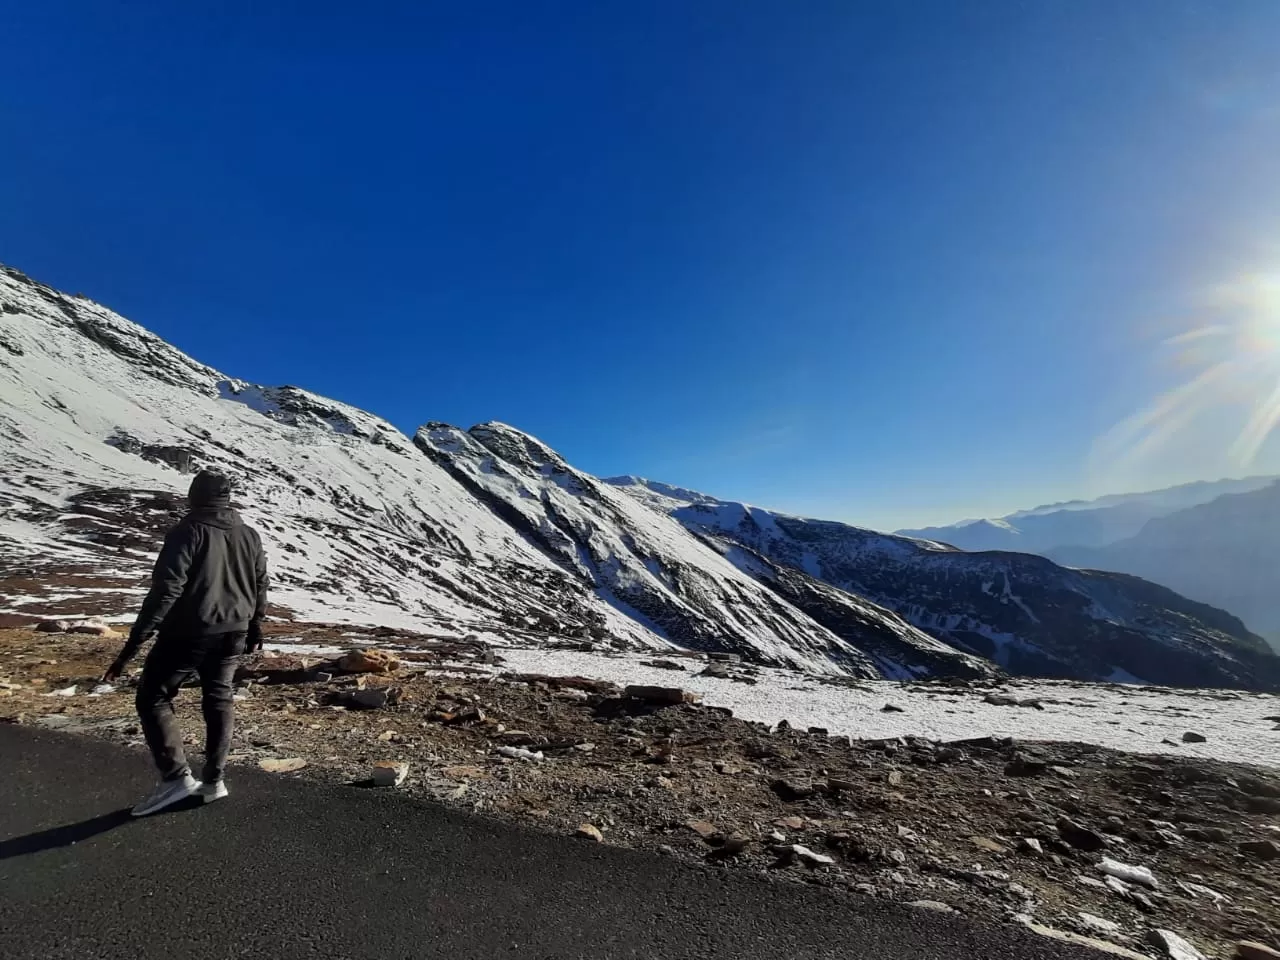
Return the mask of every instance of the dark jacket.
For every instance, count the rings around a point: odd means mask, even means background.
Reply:
[[[230,506],[229,486],[206,489],[193,483],[190,512],[168,533],[154,569],[152,584],[119,660],[127,661],[150,634],[158,631],[162,639],[196,638],[234,632],[257,633],[266,610],[268,580],[265,556],[259,535]]]

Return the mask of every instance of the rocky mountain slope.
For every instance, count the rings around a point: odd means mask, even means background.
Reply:
[[[513,632],[609,641],[618,646],[663,648],[672,643],[815,671],[859,676],[988,675],[993,665],[948,647],[873,604],[833,593],[813,603],[817,618],[764,582],[744,573],[680,525],[572,468],[533,438],[498,423],[465,431],[439,424],[422,429],[415,444],[384,420],[293,387],[264,388],[239,381],[193,360],[144,329],[83,298],[69,297],[9,270],[0,271],[0,440],[6,451],[0,474],[0,610],[47,613],[97,597],[128,610],[146,576],[159,537],[176,516],[191,470],[216,467],[236,477],[247,517],[262,529],[273,561],[276,604],[305,616],[394,625],[433,623],[442,633]]]
[[[662,511],[730,554],[737,548],[893,610],[915,626],[953,645],[990,658],[1014,673],[1077,678],[1139,679],[1153,683],[1186,686],[1216,685],[1274,689],[1280,681],[1280,661],[1236,617],[1130,575],[1066,569],[1038,556],[1014,553],[967,553],[943,544],[882,534],[834,522],[798,518],[628,476],[609,481],[652,508]]]
[[[558,641],[568,638],[635,648],[688,647],[816,672],[860,677],[977,676],[993,672],[989,654],[1014,671],[1089,678],[1132,675],[1156,682],[1262,687],[1280,685],[1280,677],[1234,618],[1135,579],[1073,572],[1033,558],[967,556],[950,548],[791,518],[651,486],[616,487],[576,470],[538,440],[500,423],[465,430],[431,422],[411,440],[375,416],[294,387],[261,387],[221,374],[98,304],[60,293],[12,270],[0,269],[0,592],[0,617],[90,610],[125,615],[137,600],[160,535],[178,514],[190,471],[209,465],[237,478],[246,515],[262,529],[273,560],[277,606],[308,618],[433,629],[442,636],[491,635]]]
[[[1058,548],[1049,555],[1064,564],[1124,571],[1158,582],[1195,599],[1227,609],[1240,616],[1249,627],[1280,646],[1280,482],[1274,482],[1259,490],[1229,495],[1149,521],[1136,536],[1098,548]]]
[[[1098,547],[1124,540],[1138,533],[1148,521],[1208,502],[1225,495],[1250,492],[1271,485],[1277,477],[1257,476],[1247,478],[1191,483],[1143,493],[1110,495],[1090,501],[1077,501],[1048,505],[1014,513],[998,519],[981,519],[944,526],[898,530],[899,535],[942,542],[970,551],[1002,550],[1052,555],[1053,550],[1066,547]]]

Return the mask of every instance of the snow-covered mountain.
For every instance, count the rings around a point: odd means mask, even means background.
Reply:
[[[1230,613],[1188,600],[1167,589],[1128,575],[1065,569],[1042,557],[1015,553],[968,553],[940,543],[872,532],[840,523],[794,517],[631,477],[608,481],[650,507],[662,511],[727,552],[736,547],[893,610],[920,629],[954,645],[991,658],[1012,672],[1045,676],[1129,679],[1183,686],[1222,685],[1275,687],[1280,681],[1280,661]]]
[[[273,561],[276,603],[305,617],[419,626],[458,632],[523,629],[559,636],[591,637],[633,647],[681,646],[738,653],[755,661],[856,676],[989,675],[993,665],[940,643],[886,610],[838,593],[812,602],[819,619],[762,580],[750,576],[680,525],[576,470],[532,437],[498,423],[465,430],[431,423],[412,441],[382,419],[294,387],[266,388],[241,382],[193,360],[146,330],[83,298],[66,296],[11,270],[0,270],[0,540],[0,605],[11,611],[51,609],[76,594],[136,592],[149,568],[159,536],[174,517],[191,471],[207,465],[237,477],[244,512],[262,531]]]
[[[256,387],[210,368],[100,305],[59,292],[0,267],[0,612],[45,613],[88,603],[127,610],[137,599],[161,533],[176,517],[191,470],[214,466],[237,478],[244,512],[262,530],[272,559],[277,607],[307,618],[424,627],[446,636],[479,633],[588,638],[622,647],[660,649],[671,645],[738,653],[748,660],[853,676],[979,676],[993,673],[989,653],[1016,671],[1088,677],[1127,676],[1193,685],[1280,686],[1280,678],[1234,618],[1135,579],[1067,571],[1035,558],[972,558],[950,548],[768,513],[657,485],[611,485],[577,470],[533,437],[496,422],[466,430],[430,422],[412,440],[375,416],[294,387]]]
[[[1058,562],[1075,566],[1119,570],[1159,582],[1187,596],[1231,611],[1280,649],[1280,482],[1274,482],[1258,490],[1231,494],[1150,521],[1133,537],[1100,547],[1063,547],[1049,553]]]
[[[1148,521],[1231,494],[1250,492],[1268,486],[1278,478],[1266,475],[1246,478],[1196,482],[1149,492],[1109,495],[1090,501],[1069,501],[1016,512],[1001,518],[963,521],[952,525],[898,530],[899,535],[942,542],[970,551],[1001,550],[1046,554],[1063,547],[1098,547],[1124,540],[1138,533]]]

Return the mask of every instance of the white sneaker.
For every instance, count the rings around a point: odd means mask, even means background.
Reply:
[[[207,782],[201,784],[199,788],[199,793],[202,798],[202,802],[206,804],[224,798],[228,797],[228,790],[224,780],[219,780],[211,783]]]
[[[138,817],[149,815],[192,796],[199,790],[200,784],[188,773],[181,778],[169,781],[162,781],[150,795],[133,808],[132,815]]]

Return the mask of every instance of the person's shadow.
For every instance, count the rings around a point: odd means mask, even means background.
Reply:
[[[124,808],[86,820],[51,828],[6,840],[0,841],[0,860],[4,860],[77,843],[125,825],[133,820],[130,808]]]

